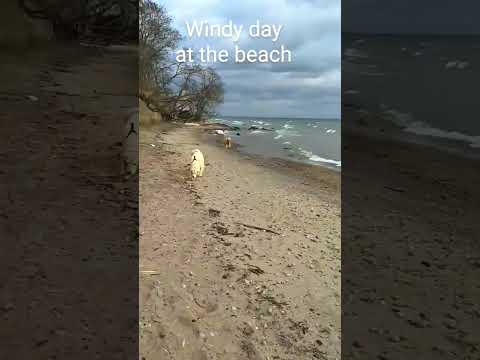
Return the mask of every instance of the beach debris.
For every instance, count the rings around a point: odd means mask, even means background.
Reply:
[[[236,232],[234,235],[234,237],[243,237],[245,236],[244,232],[240,230],[241,231]]]
[[[31,95],[26,96],[27,99],[31,101],[37,102],[39,99],[38,97]]]
[[[268,131],[274,131],[274,129],[266,128],[264,127],[260,127],[253,125],[248,128],[249,131],[257,130]]]
[[[248,267],[248,271],[249,271],[257,275],[260,275],[265,273],[266,272],[259,267],[258,266],[249,264]]]
[[[231,233],[226,226],[226,225],[220,222],[215,222],[217,223],[212,224],[212,226],[217,232],[218,233],[222,235],[234,235],[234,233]]]
[[[253,334],[257,328],[251,321],[247,321],[246,323],[245,321],[242,331],[244,335],[249,336]]]
[[[272,233],[277,235],[281,235],[281,234],[273,230],[258,226],[246,224],[244,223],[237,222],[238,225],[241,225],[245,227],[253,229],[267,232]]]
[[[273,305],[278,306],[276,307],[281,308],[287,305],[288,305],[288,303],[283,301],[279,301],[275,299],[272,295],[265,294],[261,294],[260,298],[259,299],[260,301],[264,301],[268,302]]]
[[[388,186],[384,186],[384,188],[395,192],[399,192],[402,193],[406,191],[404,189]]]
[[[140,275],[160,275],[161,273],[160,271],[154,270],[141,270],[139,271]]]
[[[212,208],[209,208],[208,211],[210,217],[218,217],[220,215],[220,211]]]

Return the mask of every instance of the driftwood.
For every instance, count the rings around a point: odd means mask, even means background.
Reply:
[[[397,188],[389,186],[384,186],[384,188],[395,192],[399,192],[401,193],[405,192],[405,190],[400,188]]]
[[[237,224],[241,225],[248,228],[254,229],[271,233],[278,235],[282,235],[281,234],[273,230],[257,226],[253,225],[250,225],[242,223],[237,222]]]

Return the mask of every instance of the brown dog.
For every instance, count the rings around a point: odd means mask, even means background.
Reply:
[[[224,140],[224,144],[225,148],[230,149],[231,147],[231,137],[225,137]]]

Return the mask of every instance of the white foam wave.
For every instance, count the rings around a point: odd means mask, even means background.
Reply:
[[[244,123],[243,121],[235,120],[231,123],[235,125],[239,125],[239,126],[244,124]]]
[[[259,130],[255,130],[251,131],[251,134],[265,134],[265,131]]]
[[[295,126],[287,123],[282,126],[286,129],[291,129]]]
[[[276,134],[275,139],[279,139],[285,137],[301,136],[301,135],[294,131],[288,129],[291,129],[287,127],[288,128],[285,128],[279,129],[275,131],[277,135]]]
[[[469,65],[470,64],[466,61],[454,60],[455,61],[450,61],[445,64],[445,69],[450,69],[454,68],[462,70],[463,69],[467,68]]]
[[[386,74],[379,72],[360,72],[360,75],[371,76],[383,76]]]
[[[336,133],[336,130],[334,129],[329,129],[325,131],[327,132],[325,133],[329,134],[332,133],[330,134]]]
[[[405,131],[419,135],[435,137],[453,140],[460,141],[468,143],[470,147],[475,148],[480,148],[480,136],[476,136],[468,135],[458,132],[454,131],[448,131],[436,128],[430,127],[429,125],[422,122],[413,122],[407,126],[404,130]]]
[[[341,161],[339,161],[331,159],[324,158],[318,155],[314,154],[310,151],[304,150],[300,148],[299,147],[300,152],[311,161],[316,162],[320,162],[332,164],[338,167],[341,167]]]
[[[359,93],[359,91],[351,89],[349,90],[344,91],[345,96],[346,95],[350,95],[348,94],[354,95]]]
[[[353,48],[349,48],[345,50],[344,55],[351,58],[368,58],[368,56],[366,53],[362,52],[357,49]]]
[[[330,159],[323,158],[317,155],[311,155],[313,156],[309,157],[309,160],[316,162],[320,162],[332,164],[338,167],[341,167],[341,161],[334,160]]]
[[[391,121],[395,124],[401,127],[405,127],[412,123],[413,122],[413,118],[411,114],[407,113],[403,113],[395,109],[390,109],[383,112],[386,114],[390,121]],[[386,108],[386,105],[382,104],[381,105],[382,108]]]

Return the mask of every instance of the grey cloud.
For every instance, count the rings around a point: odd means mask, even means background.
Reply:
[[[175,20],[178,28],[183,29],[185,20],[208,20],[222,23],[228,20],[247,26],[254,23],[258,18],[262,23],[273,24],[280,24],[284,26],[280,39],[275,43],[268,39],[254,39],[244,36],[239,43],[239,47],[246,50],[251,49],[257,50],[278,48],[282,44],[293,52],[294,59],[293,63],[273,64],[249,63],[237,64],[233,62],[212,64],[222,77],[226,89],[225,102],[219,109],[220,113],[227,115],[298,117],[340,117],[340,0],[266,0],[261,2],[253,0],[245,0],[238,2],[211,0],[169,0],[163,2]],[[232,60],[234,45],[232,41],[223,39],[204,38],[186,39],[185,44],[198,49],[208,44],[215,49],[226,48],[230,53]]]

